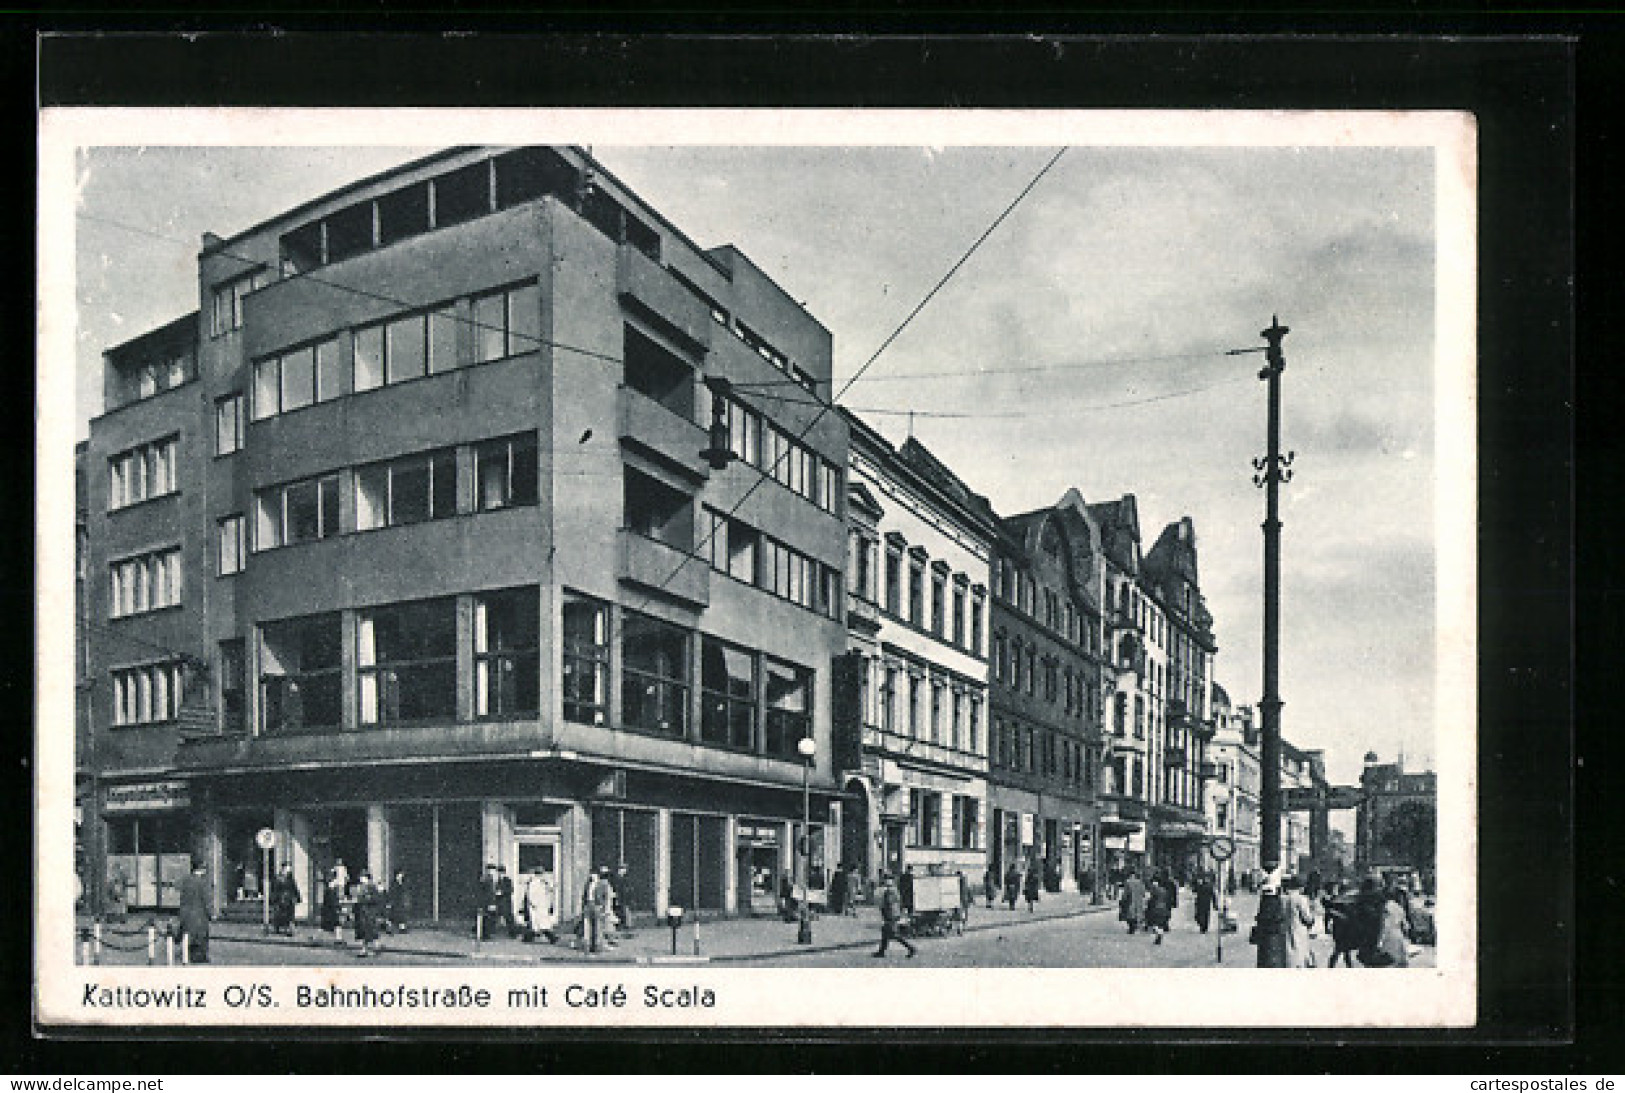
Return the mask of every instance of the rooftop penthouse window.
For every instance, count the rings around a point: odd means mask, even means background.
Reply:
[[[113,389],[110,393],[110,409],[146,399],[185,384],[196,377],[196,361],[194,353],[189,349],[167,352],[157,352],[143,359],[118,363],[112,366]]]
[[[475,162],[338,210],[284,234],[280,240],[282,276],[293,276],[437,229],[550,196],[574,210],[607,237],[632,245],[656,261],[660,260],[661,234],[587,179],[557,151],[548,147],[524,148]]]

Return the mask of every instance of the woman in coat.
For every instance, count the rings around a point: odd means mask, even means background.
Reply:
[[[1282,906],[1286,923],[1285,946],[1285,966],[1293,968],[1313,967],[1317,964],[1310,944],[1317,918],[1313,905],[1303,894],[1302,880],[1294,876],[1287,878],[1283,885]]]
[[[207,963],[210,927],[209,894],[205,869],[202,864],[195,864],[190,873],[181,883],[179,897],[179,926],[187,951],[189,963]]]
[[[272,881],[269,895],[271,906],[271,924],[274,932],[291,936],[293,920],[297,906],[302,897],[294,877],[291,864],[284,863],[279,873]]]
[[[551,874],[538,870],[526,876],[520,896],[521,914],[524,925],[524,940],[530,942],[539,934],[545,937],[549,943],[556,943],[558,916],[556,889]]]
[[[354,911],[356,937],[360,945],[357,958],[366,958],[375,955],[379,929],[379,920],[381,905],[381,896],[368,871],[364,870],[359,874],[356,888]]]
[[[1194,909],[1195,919],[1202,934],[1208,932],[1211,915],[1217,901],[1217,897],[1213,882],[1204,874],[1196,880],[1194,888],[1195,898]]]
[[[1024,896],[1029,908],[1029,913],[1034,913],[1042,891],[1041,868],[1040,864],[1035,862],[1027,872],[1024,884]]]
[[[1148,887],[1144,915],[1144,922],[1147,932],[1155,935],[1154,944],[1160,945],[1168,929],[1171,917],[1171,906],[1168,881],[1159,876],[1153,879]]]
[[[1133,934],[1143,926],[1146,910],[1147,894],[1145,886],[1138,876],[1137,872],[1130,870],[1122,883],[1119,910],[1119,919],[1127,924],[1128,933]]]

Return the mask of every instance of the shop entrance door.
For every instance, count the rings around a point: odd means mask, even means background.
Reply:
[[[511,858],[507,866],[517,885],[519,877],[535,872],[557,876],[561,850],[561,832],[556,828],[531,831],[516,830]]]
[[[738,908],[740,913],[757,914],[774,914],[778,908],[779,868],[779,829],[777,824],[741,822],[738,826],[737,858],[738,892]]]
[[[884,858],[884,868],[894,879],[901,876],[904,866],[905,824],[888,822],[885,827]]]

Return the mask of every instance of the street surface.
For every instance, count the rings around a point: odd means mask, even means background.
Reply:
[[[1036,913],[979,904],[972,910],[965,935],[914,939],[919,955],[911,959],[895,944],[884,961],[872,957],[879,940],[879,918],[872,907],[853,917],[818,917],[811,948],[795,945],[795,926],[773,918],[734,919],[702,924],[697,958],[692,924],[684,926],[678,936],[680,960],[723,967],[881,967],[891,964],[926,967],[1216,967],[1219,934],[1198,932],[1185,893],[1173,916],[1173,929],[1159,946],[1146,933],[1128,934],[1111,907],[1092,906],[1075,894],[1047,895]],[[555,945],[501,939],[481,944],[455,929],[421,930],[386,938],[378,955],[359,959],[356,945],[336,946],[329,935],[318,940],[310,927],[300,927],[295,938],[265,936],[258,923],[220,922],[212,927],[211,964],[241,966],[299,966],[532,967],[545,964],[646,964],[670,961],[671,934],[663,928],[647,926],[600,955],[585,953],[564,940]],[[130,966],[147,964],[143,920],[106,926],[100,964]],[[1255,968],[1257,953],[1246,937],[1256,912],[1256,898],[1242,893],[1231,901],[1241,928],[1222,937],[1224,968]],[[1332,946],[1324,935],[1312,943],[1323,971]],[[1434,949],[1425,946],[1413,958],[1413,966],[1433,966]],[[162,936],[156,945],[156,964],[166,962]]]

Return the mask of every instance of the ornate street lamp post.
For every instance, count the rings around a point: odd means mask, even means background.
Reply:
[[[816,753],[816,742],[809,736],[799,739],[796,749],[803,759],[803,820],[801,838],[798,843],[800,892],[797,943],[810,945],[813,941],[812,930],[812,915],[810,903],[810,778],[813,761]]]

